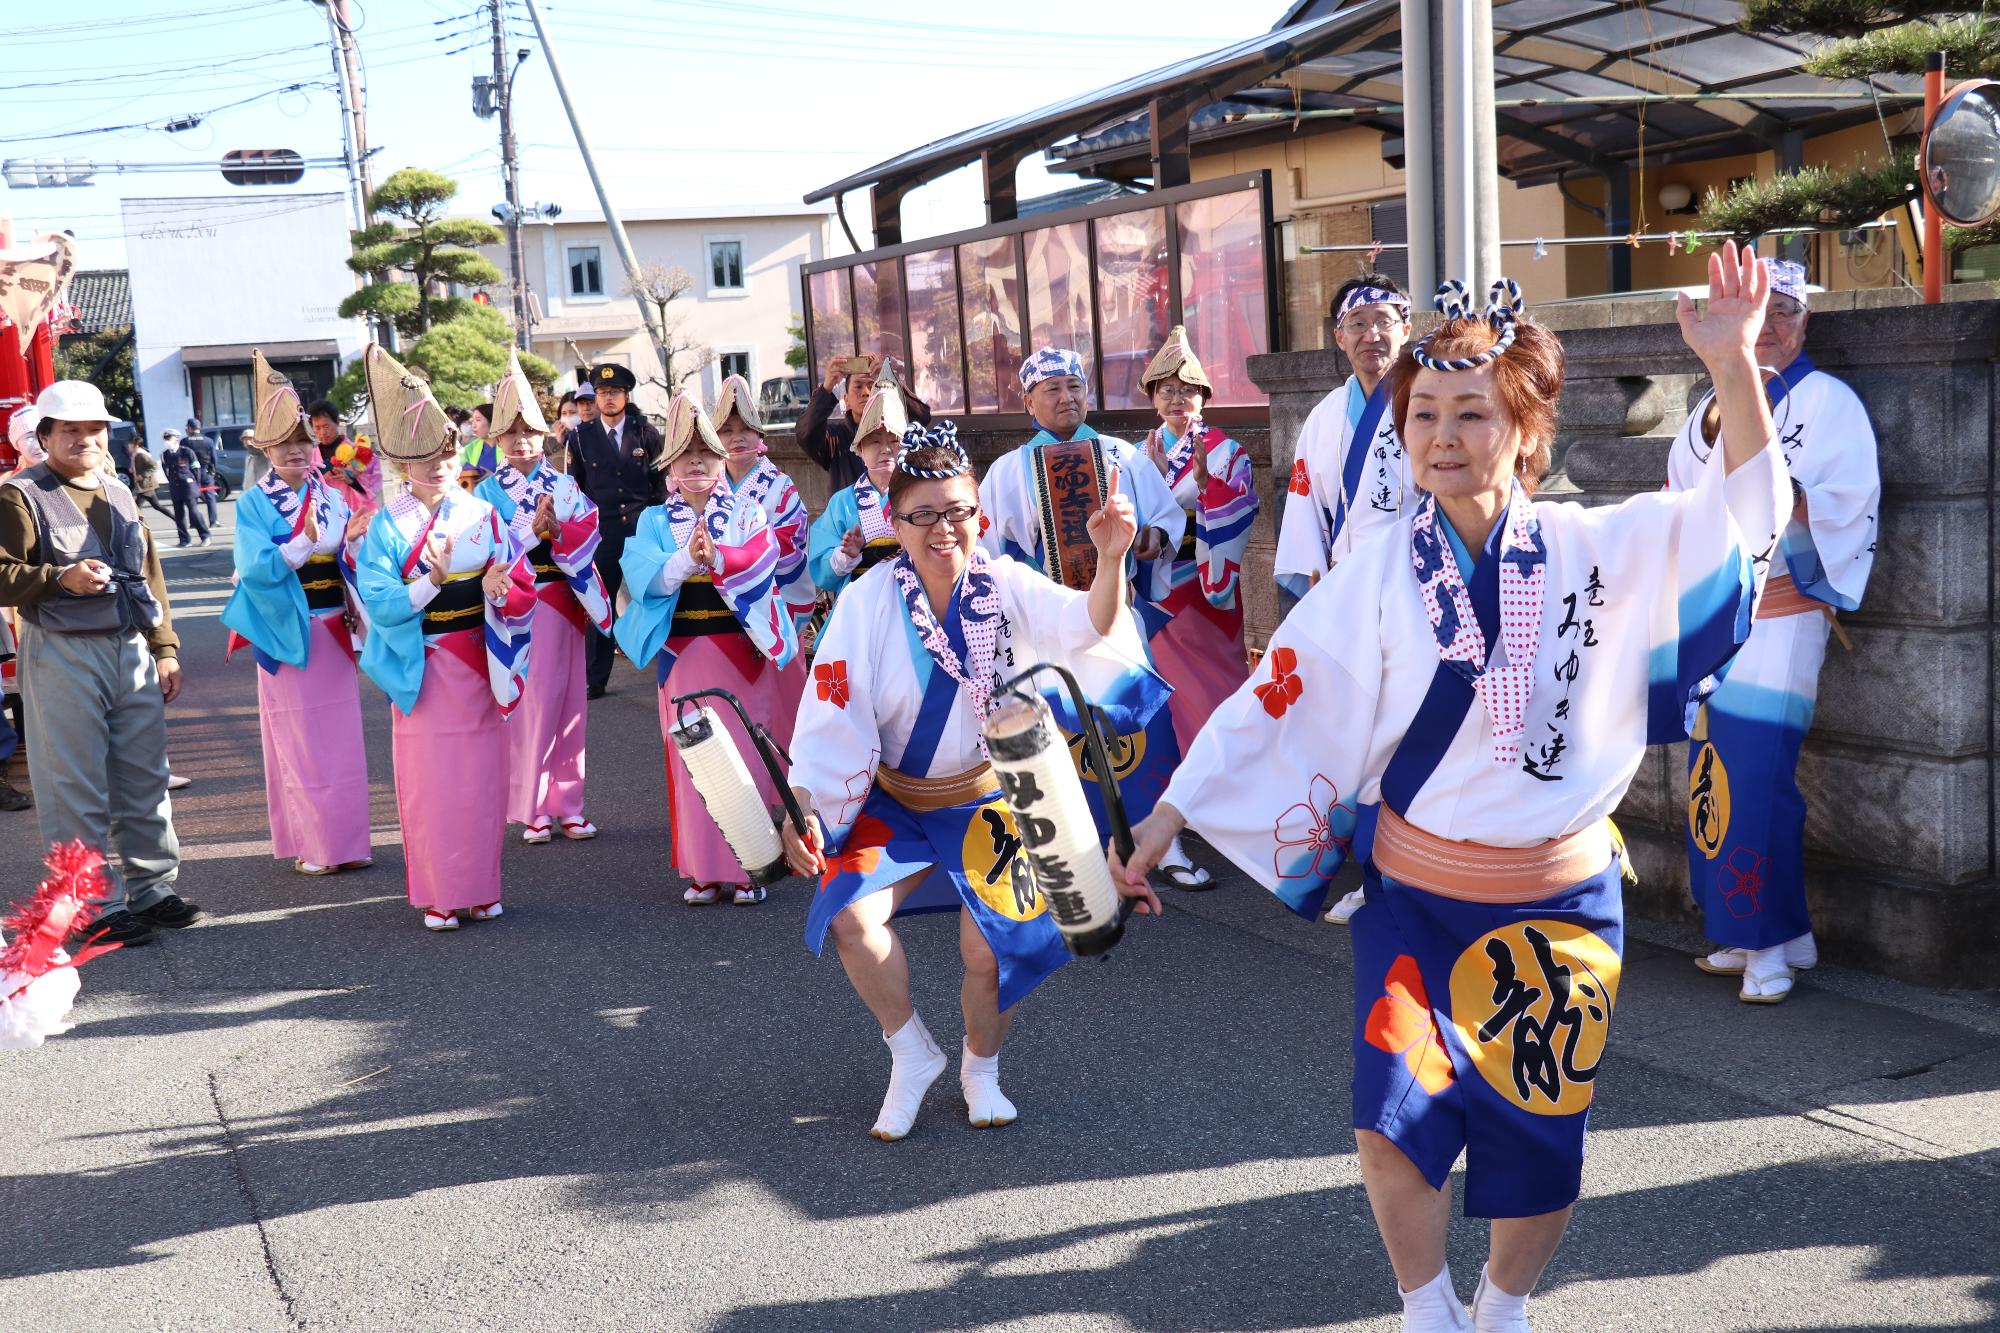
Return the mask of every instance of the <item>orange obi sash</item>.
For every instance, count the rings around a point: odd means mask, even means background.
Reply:
[[[1102,442],[1093,438],[1039,446],[1031,452],[1034,491],[1040,532],[1042,563],[1049,578],[1073,590],[1088,590],[1095,578],[1098,554],[1088,532],[1089,518],[1106,504],[1106,476]]]
[[[990,798],[1000,792],[1000,785],[990,761],[958,775],[922,778],[913,777],[885,764],[877,766],[876,781],[883,791],[906,808],[916,813],[930,813]]]
[[[1547,898],[1599,873],[1611,862],[1615,845],[1608,820],[1600,820],[1584,830],[1527,847],[1511,848],[1443,839],[1413,826],[1385,804],[1380,809],[1371,858],[1379,873],[1398,882],[1452,899],[1494,903],[1525,903]]]

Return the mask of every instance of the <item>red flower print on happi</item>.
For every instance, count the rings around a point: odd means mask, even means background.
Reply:
[[[845,662],[841,660],[828,663],[815,664],[814,679],[818,699],[833,703],[837,708],[844,709],[850,697],[850,693]]]
[[[886,823],[872,816],[863,815],[851,829],[840,853],[827,856],[821,882],[822,890],[837,876],[848,873],[865,876],[879,867],[886,846],[893,835]]]
[[[1275,821],[1274,838],[1278,845],[1273,867],[1279,879],[1331,879],[1346,857],[1355,824],[1354,812],[1339,802],[1337,788],[1323,775],[1314,775],[1307,800],[1288,807]]]
[[[1452,1065],[1437,1028],[1417,964],[1410,955],[1398,955],[1384,977],[1384,995],[1374,1001],[1364,1023],[1364,1039],[1373,1047],[1391,1054],[1400,1054],[1412,1076],[1427,1094],[1437,1095],[1454,1082]]]
[[[979,517],[978,535],[982,537],[986,535],[989,530],[991,525],[991,521],[989,516],[983,513]]]
[[[1311,492],[1310,481],[1306,462],[1302,457],[1294,461],[1287,488],[1292,495],[1309,496]]]
[[[1288,647],[1281,647],[1272,651],[1269,658],[1273,680],[1256,687],[1255,693],[1267,713],[1274,719],[1281,718],[1292,704],[1297,702],[1303,691],[1302,679],[1296,672],[1298,661],[1296,651]]]

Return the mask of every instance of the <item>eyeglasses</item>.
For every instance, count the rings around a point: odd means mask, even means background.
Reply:
[[[1386,315],[1372,318],[1350,318],[1340,322],[1339,327],[1344,332],[1357,335],[1371,333],[1385,336],[1402,327],[1403,321]]]
[[[1186,399],[1201,396],[1204,391],[1198,386],[1192,385],[1176,380],[1157,383],[1153,389],[1154,395],[1174,399]]]
[[[1789,323],[1802,318],[1806,313],[1806,307],[1789,297],[1775,295],[1767,301],[1766,315],[1767,321]]]
[[[941,511],[927,508],[894,515],[897,520],[916,526],[926,528],[936,525],[941,520],[954,524],[965,523],[976,517],[980,512],[977,504],[958,504]]]

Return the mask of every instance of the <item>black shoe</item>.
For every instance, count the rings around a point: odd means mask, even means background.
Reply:
[[[604,685],[592,684],[587,687],[587,699],[593,700],[607,696],[608,688]]]
[[[203,916],[199,906],[175,894],[170,894],[154,904],[131,914],[149,926],[179,929],[191,925]]]
[[[28,810],[33,808],[34,803],[31,795],[12,786],[0,779],[0,812],[15,812]]]
[[[128,947],[142,946],[152,941],[156,933],[153,927],[124,909],[117,909],[86,925],[75,928],[71,935],[79,942],[96,937],[99,943],[112,942]]]

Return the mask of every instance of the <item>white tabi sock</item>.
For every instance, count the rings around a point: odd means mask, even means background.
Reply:
[[[1412,1291],[1398,1289],[1403,1305],[1403,1333],[1463,1333],[1473,1327],[1464,1307],[1458,1299],[1446,1264],[1434,1278]]]
[[[1484,1267],[1472,1307],[1474,1333],[1532,1333],[1525,1313],[1528,1297],[1509,1294],[1493,1283]]]
[[[967,1104],[969,1123],[976,1128],[999,1127],[1011,1124],[1017,1117],[1017,1107],[1001,1092],[998,1075],[999,1053],[985,1057],[977,1056],[970,1050],[969,1043],[961,1043],[961,1089]]]
[[[892,1070],[889,1086],[871,1134],[884,1141],[894,1141],[908,1134],[914,1124],[924,1093],[946,1067],[947,1058],[915,1012],[897,1032],[883,1036],[892,1056]]]

